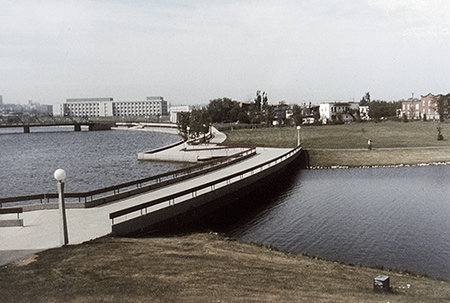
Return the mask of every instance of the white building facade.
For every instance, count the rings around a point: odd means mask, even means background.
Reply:
[[[185,106],[178,106],[170,107],[170,122],[173,123],[178,123],[178,114],[182,112],[190,112],[191,110],[188,104]]]
[[[147,97],[147,100],[141,101],[114,101],[113,98],[82,98],[68,99],[63,103],[57,103],[54,107],[53,114],[56,116],[67,116],[82,117],[86,116],[93,117],[118,117],[141,116],[147,117],[152,116],[160,116],[168,114],[167,103],[162,97]]]
[[[320,120],[325,124],[329,121],[340,119],[344,122],[353,122],[355,119],[354,113],[359,112],[359,103],[355,102],[324,102],[319,105]]]

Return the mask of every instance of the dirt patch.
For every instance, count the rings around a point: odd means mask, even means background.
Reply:
[[[12,263],[13,266],[17,266],[19,267],[28,265],[36,261],[37,257],[37,255],[35,254],[33,255],[32,255],[20,260],[18,260]]]

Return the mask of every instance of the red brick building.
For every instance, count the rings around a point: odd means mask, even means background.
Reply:
[[[428,119],[439,120],[438,101],[441,98],[443,98],[442,102],[444,109],[443,114],[445,119],[448,119],[449,115],[450,94],[444,95],[440,94],[436,96],[430,93],[424,96],[421,96],[421,99],[409,99],[405,101],[402,101],[402,115],[406,115],[410,119],[423,119],[424,115]]]

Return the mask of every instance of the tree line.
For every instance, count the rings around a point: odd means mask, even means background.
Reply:
[[[199,137],[203,134],[208,133],[211,123],[235,123],[237,122],[245,124],[263,124],[268,126],[272,125],[273,121],[278,121],[279,126],[283,124],[286,117],[286,111],[291,110],[293,123],[296,125],[302,124],[303,118],[303,109],[300,105],[296,104],[291,107],[282,101],[275,105],[269,105],[267,92],[257,91],[254,100],[249,103],[243,103],[226,97],[210,100],[208,105],[198,108],[193,108],[191,112],[182,112],[178,114],[178,127],[182,135],[186,139],[189,133],[189,137]],[[390,102],[381,100],[371,100],[370,92],[367,92],[362,98],[359,103],[360,106],[369,106],[369,115],[371,119],[378,121],[383,117],[389,118],[396,117],[397,109],[401,109],[401,101],[395,101]],[[317,122],[320,119],[318,106],[310,113]]]
[[[254,100],[249,103],[243,103],[227,98],[211,99],[208,105],[200,108],[193,108],[191,112],[182,112],[178,114],[178,127],[182,135],[185,139],[188,137],[198,137],[208,132],[211,123],[228,123],[259,124],[272,125],[273,121],[278,120],[279,125],[283,124],[286,116],[286,111],[290,109],[290,106],[280,101],[278,105],[269,105],[269,101],[267,93],[262,91],[257,91]],[[301,124],[301,110],[298,105],[294,105],[294,119],[296,123]]]
[[[397,110],[401,108],[401,101],[390,101],[390,102],[382,100],[371,100],[370,92],[367,92],[362,98],[359,103],[360,106],[369,106],[369,117],[374,120],[379,121],[382,117],[387,118],[396,117],[397,114]]]

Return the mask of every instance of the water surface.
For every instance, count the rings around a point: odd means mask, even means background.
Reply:
[[[274,245],[284,250],[299,253],[306,253],[354,264],[373,265],[383,265],[384,267],[409,269],[417,273],[426,273],[432,276],[450,279],[450,190],[448,184],[450,173],[450,166],[325,170],[303,170],[297,173],[284,190],[268,206],[249,218],[226,230],[232,236],[247,241],[256,241]]]
[[[32,128],[32,133],[26,134],[16,132],[20,129],[0,129],[0,197],[7,197],[52,192],[56,192],[56,186],[53,174],[56,169],[61,168],[65,170],[67,174],[65,192],[83,192],[129,181],[184,167],[182,164],[141,161],[137,161],[137,153],[163,146],[181,140],[178,136],[158,133],[129,131],[90,131],[74,132],[73,128],[65,129]]]

